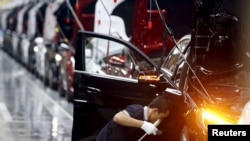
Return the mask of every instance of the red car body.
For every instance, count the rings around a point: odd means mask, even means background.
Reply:
[[[131,42],[138,47],[144,52],[149,55],[162,51],[164,44],[164,36],[165,28],[162,20],[157,9],[151,7],[151,10],[148,6],[150,2],[149,0],[142,2],[138,0],[137,0],[135,4],[134,18],[133,23],[132,37]],[[167,52],[171,49],[173,45],[173,41],[170,36],[166,36],[165,40],[167,40],[168,44]],[[165,19],[165,23],[168,19],[168,14],[167,9],[164,9],[160,6],[163,17]]]

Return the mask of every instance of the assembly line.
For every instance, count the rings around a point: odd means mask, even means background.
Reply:
[[[108,140],[114,136],[110,133],[117,128],[122,128],[126,135],[133,136],[126,128],[139,128],[132,131],[142,131],[146,134],[137,133],[138,140],[177,141],[213,141],[219,133],[213,134],[209,131],[219,131],[219,125],[235,125],[233,129],[240,131],[240,125],[248,125],[250,117],[249,111],[250,91],[249,79],[250,73],[249,57],[250,48],[248,39],[250,32],[248,28],[250,3],[246,0],[152,0],[26,0],[22,2],[17,1],[0,7],[1,26],[0,30],[1,62],[1,96],[7,97],[7,92],[14,96],[25,103],[27,99],[23,99],[22,95],[27,96],[36,112],[45,113],[49,120],[33,121],[37,128],[45,122],[55,122],[59,128],[56,133],[53,129],[46,128],[52,137],[47,139],[39,137],[45,134],[41,133],[33,140],[51,140],[59,141],[63,140],[82,141]],[[149,107],[150,111],[139,109],[144,112],[144,117],[134,118],[135,113],[125,106],[136,104],[147,106],[157,96],[170,101],[167,116],[160,115],[159,109]],[[2,117],[2,124],[11,129],[0,132],[0,141],[2,133],[15,134],[10,123],[20,122],[14,119],[11,104],[0,100],[0,113]],[[242,128],[246,134],[238,139],[243,141],[250,139],[250,129]],[[117,121],[117,113],[124,118],[130,123]],[[152,118],[151,113],[157,117],[166,117],[158,120],[146,121]],[[29,120],[24,120],[25,125],[30,125]],[[111,126],[118,124],[111,128],[107,128],[110,120]],[[120,113],[120,111],[126,111],[127,116]],[[218,125],[218,130],[211,129]],[[15,135],[11,141],[19,137]],[[162,134],[155,134],[159,130]],[[126,140],[125,136],[119,140]],[[31,134],[29,139],[33,141]],[[4,63],[9,61],[14,63]]]
[[[1,83],[0,88],[0,98],[1,96],[0,105],[0,140],[7,141],[17,141],[15,140],[24,141],[51,140],[64,140],[71,141],[71,134],[73,118],[73,105],[67,102],[63,99],[57,95],[55,91],[49,89],[45,89],[41,81],[37,80],[32,74],[1,50],[0,53],[0,62],[1,66],[0,73],[0,79]]]

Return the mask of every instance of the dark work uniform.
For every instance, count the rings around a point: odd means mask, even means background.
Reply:
[[[102,130],[101,130],[96,139],[96,141],[136,141],[145,133],[142,129],[138,128],[123,126],[116,123],[112,120],[108,122]],[[136,104],[134,104],[126,107],[125,111],[127,111],[131,117],[136,118],[134,119],[144,120],[144,107],[140,105]]]

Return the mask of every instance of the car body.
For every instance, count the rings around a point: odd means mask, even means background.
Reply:
[[[241,114],[243,107],[250,98],[248,94],[250,86],[248,82],[249,70],[249,62],[247,58],[248,48],[243,46],[244,37],[240,36],[244,31],[235,30],[242,21],[238,20],[238,16],[232,8],[238,7],[241,2],[235,1],[223,1],[222,4],[215,2],[213,3],[209,0],[196,0],[194,10],[195,14],[192,34],[182,37],[166,56],[159,56],[155,58],[150,58],[137,47],[130,43],[120,39],[107,35],[84,31],[79,34],[78,49],[76,47],[74,79],[74,116],[72,140],[94,140],[100,130],[113,116],[117,112],[121,110],[130,104],[136,103],[146,105],[151,100],[158,95],[162,95],[171,100],[175,111],[170,113],[170,117],[165,120],[159,125],[159,129],[163,131],[163,134],[158,136],[147,136],[144,140],[182,140],[203,141],[207,141],[207,125],[212,124],[237,124]],[[91,40],[95,40],[96,38],[107,41],[111,44],[116,44],[119,46],[124,46],[122,54],[109,55],[108,48],[106,56],[95,62],[100,67],[98,72],[92,72],[88,70],[87,62],[89,58],[88,46]],[[93,54],[97,59],[99,54]],[[238,50],[235,48],[243,48]]]
[[[47,4],[44,2],[40,2],[35,4],[29,9],[31,10],[27,11],[26,18],[20,16],[21,24],[21,29],[25,29],[23,25],[22,27],[22,19],[24,20],[23,22],[25,22],[27,27],[26,26],[26,31],[20,32],[21,30],[19,32],[19,41],[18,45],[20,49],[20,51],[19,51],[21,56],[20,59],[24,66],[26,66],[28,69],[29,63],[29,48],[31,45],[33,41],[37,36],[41,36],[41,32],[39,31],[39,27],[41,23],[39,23],[39,16],[42,18],[43,15],[40,13],[43,6]]]
[[[43,36],[43,31],[45,15],[46,8],[48,4],[49,3],[43,3],[40,7],[35,13],[35,17],[33,17],[34,15],[31,16],[31,18],[35,18],[36,23],[35,30],[35,35],[31,36],[31,37],[28,41],[27,38],[24,38],[23,43],[28,45],[29,43],[28,49],[28,53],[27,51],[28,56],[27,67],[29,71],[33,73],[37,73],[36,70],[36,53],[38,50],[37,45],[40,44],[39,39],[40,41]],[[34,28],[33,22],[35,22],[29,21],[29,26],[30,24],[31,28]],[[33,29],[29,29],[30,33],[33,34]],[[25,58],[24,60],[26,60]]]
[[[16,24],[17,16],[17,11],[19,10],[20,6],[16,6],[11,9],[6,10],[6,12],[3,17],[6,20],[1,22],[6,22],[6,25],[4,31],[4,48],[6,52],[10,55],[14,57],[12,42],[12,37],[14,36],[12,36],[15,31],[15,30],[17,23]]]
[[[0,30],[0,46],[1,50],[3,46],[3,32],[4,31]]]
[[[68,102],[72,102],[73,100],[73,95],[74,91],[73,84],[73,72],[75,63],[74,58],[76,44],[77,36],[78,31],[81,30],[93,31],[94,28],[95,6],[97,0],[81,0],[76,3],[74,9],[75,7],[75,16],[77,17],[71,17],[71,20],[75,23],[71,26],[70,30],[62,30],[62,34],[66,32],[64,31],[71,32],[67,37],[61,37],[69,42],[63,42],[59,45],[58,46],[58,52],[61,56],[61,60],[59,65],[58,84],[58,91],[60,96],[65,96]],[[66,23],[62,22],[58,22],[61,26],[65,26]],[[62,11],[60,16],[64,16],[64,14]],[[69,8],[69,5],[66,6]]]
[[[10,10],[4,10],[3,12],[2,10],[1,17],[1,28],[3,36],[2,39],[2,46],[3,50],[7,52],[7,47],[9,43],[8,44],[8,39],[7,35],[8,37],[7,32],[8,34],[7,30],[8,32],[7,23],[7,19],[10,12]]]
[[[135,44],[145,52],[149,54],[156,54],[156,51],[160,55],[163,44],[163,40],[161,39],[163,35],[163,25],[155,26],[151,28],[146,28],[147,21],[150,15],[147,11],[148,9],[149,1],[142,1],[144,2],[138,1],[125,0],[111,1],[106,1],[98,0],[95,5],[95,13],[82,14],[82,13],[78,11],[84,11],[80,9],[84,8],[88,1],[79,1],[78,6],[80,5],[79,9],[76,8],[76,15],[78,15],[79,19],[83,25],[84,30],[113,35],[123,39],[123,40],[130,41]],[[160,17],[157,11],[158,10],[154,10],[151,22],[154,26],[160,21]],[[59,86],[59,91],[60,95],[64,96],[64,93],[68,91],[67,87],[72,87],[71,89],[73,90],[72,86],[63,85]],[[75,46],[75,43],[78,28],[74,28],[72,42],[71,46]],[[70,48],[71,51],[68,52],[68,55],[74,55],[74,48]],[[62,55],[62,60],[68,60],[69,63],[72,57],[63,57]],[[68,84],[68,80],[61,79],[64,84]],[[173,46],[173,44],[169,44],[167,51]],[[172,42],[170,36],[168,38],[168,42]],[[61,78],[66,78],[59,75],[59,82]],[[166,4],[165,1],[161,1],[161,4]],[[164,12],[164,16],[166,16],[166,9]],[[65,54],[65,50],[64,48],[62,53]],[[63,72],[68,72],[65,68]],[[92,22],[92,28],[87,28],[90,27]],[[146,11],[141,13],[138,11]],[[132,17],[128,15],[136,15]],[[142,35],[141,32],[145,32]],[[71,75],[70,78],[74,78]],[[144,23],[143,25],[140,23]],[[146,47],[143,49],[141,48]],[[61,75],[64,76],[64,74]],[[90,10],[85,10],[86,11]]]
[[[76,60],[74,76],[74,117],[73,140],[77,140],[83,138],[94,138],[102,126],[117,112],[129,104],[133,103],[146,104],[153,98],[164,91],[166,87],[162,87],[166,85],[169,87],[174,88],[171,83],[169,84],[165,83],[158,86],[153,84],[145,83],[141,83],[136,79],[140,73],[157,70],[157,65],[149,57],[136,47],[128,42],[107,36],[94,33],[89,33],[85,32],[81,35],[83,40],[81,44],[90,38],[94,40],[96,38],[101,38],[99,39],[110,41],[114,48],[118,46],[119,53],[111,53],[111,49],[109,55],[102,55],[94,52],[95,48],[90,51],[91,47],[90,42],[84,46],[85,50],[77,50],[76,54],[75,58]],[[180,119],[171,117],[169,120],[173,124],[180,121],[184,121],[182,116],[179,115]],[[183,98],[181,95],[175,94],[169,94],[169,97],[173,97],[179,101]],[[92,52],[92,58],[96,58],[98,56],[99,59],[94,62],[91,62],[91,66],[88,64],[90,60],[89,53]],[[120,51],[120,46],[123,46],[123,52]],[[77,53],[78,52],[84,52],[81,55]],[[184,127],[178,126],[178,130]],[[181,113],[176,111],[177,115]],[[186,39],[190,41],[190,37]],[[92,127],[90,129],[84,127]],[[174,135],[170,133],[166,135]],[[129,53],[133,51],[136,53]],[[169,126],[173,126],[170,123]],[[176,120],[175,122],[171,120]]]
[[[56,42],[54,37],[56,36],[56,32],[55,31],[57,30],[56,25],[57,24],[56,19],[54,15],[54,13],[59,7],[62,3],[64,1],[60,0],[57,0],[51,3],[48,3],[45,10],[43,30],[42,39],[43,37],[43,43],[39,44],[39,48],[42,48],[43,51],[39,51],[35,53],[35,69],[35,73],[39,76],[46,86],[50,84],[51,84],[50,86],[54,86],[56,85],[52,85],[53,83],[50,81],[49,80],[53,74],[52,70],[51,69],[50,62],[52,58],[51,57],[51,53],[55,46],[53,43]],[[37,45],[31,44],[34,46],[30,48],[32,48]]]
[[[21,7],[22,3],[18,2],[13,2],[11,3],[6,3],[0,7],[1,28],[2,32],[2,49],[7,53],[10,55],[12,55],[12,42],[11,44],[12,37],[11,35],[14,30],[15,32],[16,22],[16,17],[18,9]]]
[[[13,24],[13,31],[11,33],[11,42],[12,54],[13,58],[15,58],[18,62],[22,63],[22,56],[23,52],[22,52],[20,44],[19,44],[21,36],[25,35],[26,33],[25,34],[27,27],[26,23],[27,19],[27,14],[30,9],[32,5],[32,3],[26,3],[26,6],[25,4],[23,5],[17,6],[13,9],[17,9],[14,12],[16,13],[14,17],[15,24]]]
[[[22,57],[21,57],[23,52],[21,52],[21,48],[22,48],[19,43],[21,39],[21,36],[25,36],[26,32],[25,34],[25,29],[27,29],[26,23],[27,19],[27,11],[28,13],[29,9],[31,6],[30,4],[26,4],[28,5],[25,5],[18,11],[17,16],[17,25],[14,32],[12,34],[12,42],[13,54],[14,58],[20,62],[22,62]]]

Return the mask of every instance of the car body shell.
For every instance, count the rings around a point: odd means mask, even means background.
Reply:
[[[75,56],[74,89],[74,118],[72,140],[86,139],[93,140],[103,126],[112,118],[114,114],[130,104],[136,103],[144,105],[159,94],[164,95],[173,102],[174,111],[171,116],[162,122],[159,127],[165,134],[153,137],[150,136],[144,140],[182,140],[207,141],[207,124],[237,124],[241,114],[241,110],[248,100],[249,86],[248,80],[249,72],[249,62],[241,58],[234,58],[236,55],[247,53],[241,50],[233,50],[242,46],[236,37],[234,28],[242,21],[235,21],[236,18],[228,13],[220,14],[220,10],[225,8],[231,10],[227,4],[236,6],[239,3],[235,1],[224,1],[223,6],[219,11],[215,10],[218,3],[211,4],[210,1],[203,0],[196,3],[195,15],[193,29],[191,36],[187,36],[179,40],[169,54],[163,57],[163,61],[158,66],[155,62],[154,58],[150,58],[137,47],[130,43],[111,36],[90,32],[82,32],[78,35],[81,40],[79,40]],[[124,54],[118,54],[117,58],[124,59],[121,61],[113,62],[113,56],[108,55],[103,59],[106,64],[102,64],[101,68],[105,74],[92,72],[88,72],[86,48],[90,39],[94,39],[98,38],[123,45],[125,49]],[[159,81],[140,80],[139,74],[146,75],[148,74],[158,74]],[[121,75],[121,70],[125,70],[129,75]],[[218,14],[215,20],[213,18],[213,14]],[[230,38],[220,38],[228,36]]]

